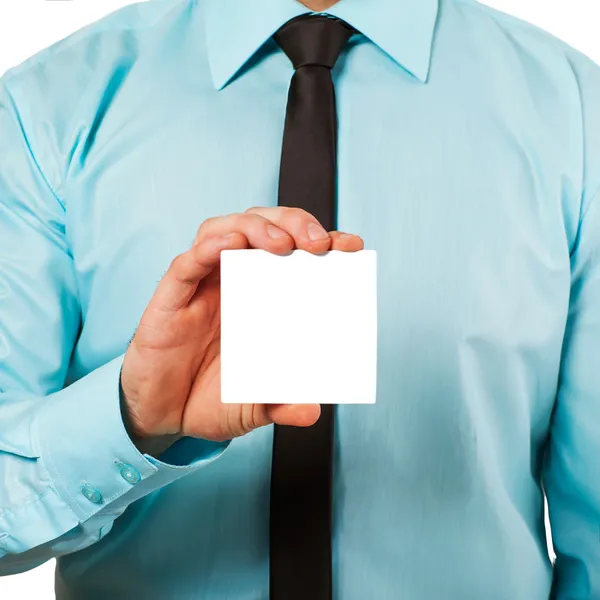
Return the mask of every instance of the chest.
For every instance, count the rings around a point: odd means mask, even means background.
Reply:
[[[545,157],[538,124],[528,120],[527,109],[508,111],[482,90],[479,97],[445,86],[443,80],[427,85],[383,71],[378,72],[346,65],[344,73],[335,73],[338,120],[338,229],[362,235],[367,247],[378,251],[380,315],[383,331],[405,341],[425,335],[435,343],[456,344],[458,337],[476,334],[508,349],[542,342],[549,330],[559,336],[568,296],[569,260],[561,201],[560,173],[551,169],[550,155]],[[205,81],[177,89],[157,88],[153,102],[145,102],[127,88],[89,141],[80,171],[73,174],[68,212],[69,229],[88,328],[97,328],[109,318],[114,323],[112,344],[128,337],[172,258],[190,247],[197,229],[206,218],[241,212],[252,206],[275,206],[288,84],[286,73],[268,69],[268,62],[258,78],[243,77],[218,93]]]

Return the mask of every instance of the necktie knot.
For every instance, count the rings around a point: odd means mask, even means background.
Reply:
[[[303,15],[288,22],[279,29],[274,36],[275,40],[290,59],[295,69],[306,66],[313,65],[326,67],[332,69],[345,45],[354,32],[353,28],[341,20],[322,16],[309,16]]]

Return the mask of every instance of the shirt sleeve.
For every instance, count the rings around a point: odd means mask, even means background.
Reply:
[[[543,481],[548,503],[555,558],[552,600],[595,600],[600,598],[600,68],[581,53],[571,49],[569,59],[578,91],[577,111],[581,125],[581,178],[573,188],[581,193],[572,201],[577,208],[577,228],[569,242],[571,265],[571,285],[567,321],[564,336],[558,385],[544,467]]]
[[[544,483],[548,500],[551,529],[556,556],[553,600],[592,600],[600,597],[600,190],[593,195],[581,222],[577,242],[572,255],[572,281],[570,307],[563,350],[562,365],[557,399],[553,416]]]
[[[65,209],[37,161],[18,110],[4,80],[0,79],[0,576],[25,571],[59,555],[75,552],[96,542],[109,532],[113,522],[132,502],[199,469],[219,456],[228,445],[188,439],[177,442],[160,460],[139,452],[129,437],[122,420],[119,387],[123,355],[116,357],[65,388],[67,370],[81,323],[77,285],[71,252],[65,234]]]

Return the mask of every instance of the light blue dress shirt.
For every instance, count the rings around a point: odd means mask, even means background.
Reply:
[[[359,28],[334,70],[339,116],[339,229],[360,234],[378,254],[379,284],[378,402],[373,406],[339,406],[335,445],[334,522],[334,587],[336,600],[594,600],[600,599],[600,69],[584,56],[541,30],[468,0],[342,0],[329,11]],[[184,438],[158,459],[139,453],[128,438],[119,411],[118,378],[124,352],[143,311],[171,260],[190,246],[198,226],[207,218],[277,203],[278,170],[291,63],[269,37],[288,19],[308,11],[293,0],[153,0],[115,12],[11,69],[0,81],[0,574],[18,573],[58,556],[57,589],[60,600],[266,600],[268,596],[268,529],[272,428],[264,428],[226,445]],[[557,559],[554,569],[545,546],[543,489],[547,491]]]

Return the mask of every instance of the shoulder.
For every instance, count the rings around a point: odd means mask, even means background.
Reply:
[[[523,88],[532,97],[541,114],[551,114],[553,123],[548,123],[557,131],[566,123],[572,135],[580,138],[583,161],[584,190],[589,186],[600,186],[600,66],[592,59],[566,42],[537,26],[473,0],[441,0],[452,9],[453,19],[461,34],[475,40],[468,50],[474,54],[482,54],[492,59],[494,67],[501,65],[502,73],[510,72],[514,75],[505,79],[508,83],[513,97],[522,98]]]
[[[451,4],[453,9],[463,19],[463,25],[467,28],[479,29],[481,33],[493,35],[482,39],[493,45],[501,37],[517,51],[525,55],[545,57],[549,60],[544,65],[551,70],[553,66],[557,68],[566,63],[570,64],[577,69],[588,71],[591,76],[600,78],[600,66],[587,56],[556,36],[536,25],[481,3],[476,0],[446,0]]]
[[[158,36],[160,30],[177,21],[179,15],[187,13],[198,0],[147,0],[128,5],[91,23],[38,52],[21,63],[9,69],[0,79],[17,97],[24,96],[28,102],[34,102],[36,98],[44,99],[44,103],[53,100],[55,96],[60,97],[60,101],[93,83],[94,79],[106,79],[106,74],[116,70],[122,70],[124,65],[133,65]]]
[[[21,82],[34,77],[42,71],[67,76],[73,73],[73,69],[85,65],[91,68],[100,63],[110,54],[127,51],[126,43],[135,40],[141,40],[152,33],[152,28],[157,27],[174,12],[183,10],[195,0],[148,0],[130,4],[103,17],[83,27],[66,37],[39,51],[21,63],[9,69],[2,78],[8,85],[17,85]]]
[[[172,38],[171,32],[185,22],[190,8],[201,0],[147,0],[128,5],[82,28],[65,38],[38,52],[20,64],[8,70],[0,79],[0,85],[5,91],[33,153],[42,166],[49,181],[59,190],[73,145],[89,130],[97,115],[106,111],[108,99],[116,95],[118,89],[141,65],[146,57],[154,58],[161,40]]]

